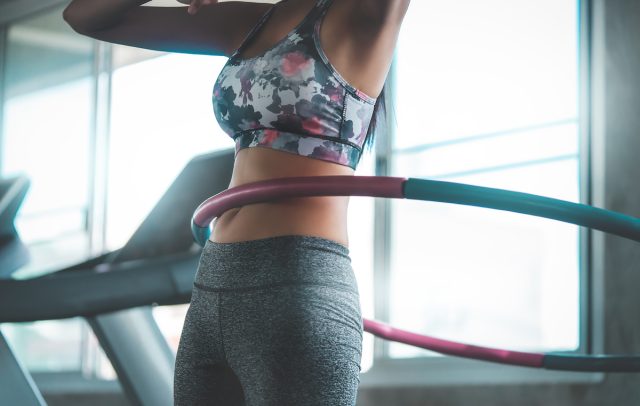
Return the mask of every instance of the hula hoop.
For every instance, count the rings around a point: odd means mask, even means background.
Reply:
[[[227,210],[249,204],[272,201],[279,198],[322,196],[363,196],[389,198],[398,198],[449,203],[508,211],[556,220],[597,230],[640,242],[640,219],[619,213],[590,206],[531,194],[465,184],[412,178],[369,176],[317,176],[283,178],[252,183],[226,190],[204,201],[194,212],[191,224],[193,236],[197,243],[204,246],[210,235],[212,221]],[[364,319],[364,330],[381,338],[410,345],[444,354],[498,363],[553,370],[604,372],[640,372],[640,356],[630,355],[584,355],[549,353],[530,353],[478,346],[440,339],[399,329],[377,321]]]

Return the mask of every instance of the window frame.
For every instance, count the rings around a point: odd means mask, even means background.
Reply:
[[[450,357],[421,357],[394,359],[389,357],[389,342],[376,338],[374,342],[374,360],[371,369],[361,374],[361,387],[370,388],[387,387],[492,384],[573,383],[598,383],[604,379],[604,373],[578,373],[509,366],[486,362]],[[590,70],[592,41],[591,34],[591,2],[587,0],[576,0],[578,15],[578,113],[579,149],[580,203],[593,205],[591,167],[592,158],[590,109],[591,103]],[[601,353],[603,346],[603,335],[593,327],[601,324],[601,315],[595,316],[593,300],[603,294],[601,284],[595,284],[593,268],[598,254],[603,252],[603,239],[593,239],[591,230],[580,227],[579,235],[579,347],[574,353],[582,354]],[[375,318],[389,321],[390,286],[391,274],[390,266],[391,250],[391,199],[376,199],[375,207],[374,248],[374,276]],[[387,106],[387,120],[383,131],[378,132],[376,144],[376,176],[390,176],[394,157],[393,142],[396,135],[394,111]],[[395,100],[396,86],[396,54],[389,73],[388,85],[385,89],[387,100]]]

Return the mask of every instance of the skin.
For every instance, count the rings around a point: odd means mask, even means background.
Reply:
[[[79,33],[102,41],[161,51],[230,56],[272,4],[243,1],[194,0],[180,0],[188,3],[190,7],[138,7],[149,0],[72,0],[62,15],[68,24]],[[321,45],[330,62],[347,82],[369,96],[378,97],[383,87],[392,59],[400,27],[410,0],[333,0],[322,22],[320,33]],[[322,237],[348,246],[347,223],[348,197],[330,196],[282,199],[267,203],[253,204],[229,210],[217,219],[210,239],[215,242],[237,242],[283,235],[304,235]],[[237,153],[230,188],[257,181],[294,176],[310,176],[353,175],[354,171],[346,166],[265,148],[246,148]],[[255,56],[270,48],[293,29],[313,7],[317,0],[291,0],[277,5],[271,17],[244,50],[241,59]]]
[[[396,1],[395,8],[382,18],[357,11],[357,7],[363,7],[359,0],[339,0],[332,3],[322,24],[320,35],[321,43],[330,61],[347,81],[367,95],[378,97],[383,87],[390,66],[402,19],[409,4],[409,0]],[[215,242],[227,243],[251,240],[283,235],[305,235],[321,237],[349,246],[347,227],[347,216],[349,197],[337,196],[290,198],[268,203],[253,204],[229,210],[217,219],[210,239]],[[230,188],[267,179],[296,176],[309,176],[354,175],[354,169],[330,162],[312,159],[280,151],[263,148],[246,148],[237,153]],[[281,4],[240,57],[247,58],[258,55],[269,48],[293,29],[315,4],[315,0],[300,0]],[[202,7],[217,2],[214,0],[193,0],[189,7],[189,13],[197,13]],[[374,0],[370,3],[392,3],[392,0]]]

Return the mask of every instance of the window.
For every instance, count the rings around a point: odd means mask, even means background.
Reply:
[[[397,129],[393,137],[390,175],[450,181],[513,190],[579,202],[578,56],[578,4],[572,0],[516,1],[412,1],[401,32],[396,58],[396,93]],[[576,350],[580,344],[579,324],[580,320],[578,227],[525,215],[447,204],[395,200],[391,204],[391,258],[388,314],[381,315],[396,326],[442,338],[482,345],[528,351]],[[384,346],[383,358],[409,358],[435,355],[424,350],[393,343]]]
[[[108,167],[106,241],[108,250],[114,250],[124,245],[190,159],[197,155],[212,151],[233,148],[233,142],[218,125],[212,112],[211,95],[214,81],[227,58],[203,55],[171,54],[148,51],[122,46],[114,46],[113,51],[114,66],[112,84],[109,163]],[[176,352],[188,304],[172,306],[155,307],[153,311],[154,317],[170,346]]]
[[[112,86],[107,199],[107,248],[111,250],[122,247],[183,168],[194,156],[212,151],[233,148],[233,141],[218,126],[212,111],[211,96],[214,81],[227,58],[199,55],[151,53],[154,57],[131,63],[124,64],[128,55],[147,54],[128,47],[116,46],[114,50],[114,61],[124,61],[113,71]]]
[[[16,221],[17,228],[31,255],[31,262],[14,274],[16,278],[34,277],[86,259],[89,254],[89,236],[86,222],[91,181],[90,144],[93,90],[92,70],[93,62],[93,46],[91,40],[77,35],[61,20],[62,7],[18,22],[8,27],[5,61],[4,125],[2,129],[2,138],[0,164],[2,177],[24,172],[31,179],[31,187]],[[3,324],[2,328],[20,358],[31,371],[76,371],[82,369],[82,343],[87,337],[88,329],[80,319],[71,320],[15,324]]]

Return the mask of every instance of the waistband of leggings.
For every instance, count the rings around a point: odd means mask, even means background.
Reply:
[[[335,241],[319,237],[299,235],[285,235],[238,242],[226,243],[207,241],[203,250],[195,280],[196,287],[212,290],[247,290],[288,285],[301,285],[308,284],[329,286],[357,293],[357,285],[351,263],[349,248]]]

